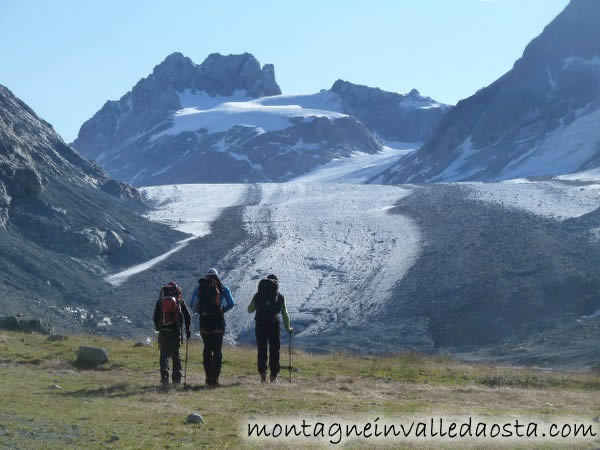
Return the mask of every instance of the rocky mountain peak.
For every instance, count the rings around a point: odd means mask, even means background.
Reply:
[[[174,52],[170,54],[156,67],[165,65],[168,66],[180,63],[184,61],[192,61],[187,57],[180,52]]]
[[[353,84],[347,81],[340,79],[339,79],[335,81],[330,90],[333,92],[340,93],[344,92],[347,89],[353,86]]]
[[[211,95],[228,96],[237,90],[245,90],[249,96],[256,97],[281,94],[281,91],[275,80],[274,65],[266,64],[261,68],[259,61],[250,53],[223,55],[219,53],[211,53],[199,66],[190,59],[179,52],[174,52],[166,57],[161,63],[154,67],[153,72],[147,77],[139,81],[132,91],[133,95],[149,91],[159,95],[171,90],[179,92],[185,89],[202,90]]]
[[[262,85],[258,88],[262,88],[263,94],[266,96],[281,95],[282,92],[275,79],[275,72],[273,64],[265,64],[262,69],[261,73],[261,77]]]
[[[249,53],[226,55],[216,53],[210,54],[199,66],[178,51],[169,55],[153,69],[152,73],[138,82],[131,91],[122,96],[118,101],[109,101],[89,120],[83,124],[73,145],[87,156],[100,161],[104,152],[135,136],[164,125],[171,119],[173,112],[181,108],[178,93],[188,90],[205,92],[211,96],[230,96],[238,90],[253,98],[282,94],[275,79],[274,66],[270,64],[261,67],[257,59]]]
[[[200,65],[198,69],[200,77],[199,84],[193,88],[204,90],[212,95],[228,96],[237,90],[244,90],[252,97],[281,94],[281,91],[275,80],[274,65],[265,65],[262,70],[258,60],[250,53],[223,55],[213,52]],[[268,93],[263,89],[268,85]]]

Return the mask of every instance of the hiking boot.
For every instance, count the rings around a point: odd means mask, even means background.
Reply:
[[[261,383],[266,383],[267,379],[266,377],[266,373],[264,372],[260,372]]]
[[[276,376],[271,376],[270,379],[270,383],[277,384],[278,382],[278,377]]]
[[[217,378],[217,380],[213,380],[212,387],[217,388],[222,386],[218,380]]]

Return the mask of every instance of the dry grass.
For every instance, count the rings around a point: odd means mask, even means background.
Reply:
[[[201,344],[194,341],[190,346],[190,362],[188,368],[188,389],[164,391],[158,387],[158,350],[155,346],[134,348],[132,342],[82,336],[51,344],[42,336],[7,333],[0,345],[0,446],[28,448],[101,448],[107,446],[129,448],[177,448],[181,447],[236,448],[253,446],[242,437],[241,428],[252,417],[402,417],[420,415],[516,415],[532,417],[560,417],[566,415],[590,419],[600,415],[600,391],[597,374],[591,373],[545,373],[524,369],[499,368],[481,364],[465,364],[446,358],[432,358],[411,354],[367,359],[344,354],[316,355],[294,352],[294,365],[300,371],[293,374],[293,384],[283,381],[278,385],[261,385],[255,367],[255,351],[251,348],[226,348],[222,379],[225,387],[214,390],[206,389],[200,360]],[[83,343],[109,348],[111,361],[99,370],[76,370],[72,364],[76,348]],[[195,410],[204,416],[205,424],[201,426],[185,425],[184,420],[188,413]],[[109,442],[114,434],[119,440]]]

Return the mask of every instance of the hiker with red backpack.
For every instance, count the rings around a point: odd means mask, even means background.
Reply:
[[[184,301],[182,292],[176,283],[172,282],[160,289],[160,295],[155,307],[153,318],[155,329],[159,332],[158,339],[160,350],[160,365],[161,383],[166,386],[169,381],[169,364],[168,359],[171,358],[173,362],[172,380],[175,385],[181,383],[181,361],[179,352],[181,343],[183,342],[183,325],[185,325],[186,333],[186,338],[189,340],[191,334],[190,331],[191,317],[188,309]]]
[[[222,362],[222,346],[225,329],[225,321],[224,314],[235,306],[235,302],[229,288],[220,281],[217,269],[211,268],[204,277],[198,280],[198,284],[193,293],[191,303],[192,310],[199,314],[200,333],[204,343],[203,362],[206,378],[206,384],[211,387],[220,387],[219,379]]]
[[[280,335],[278,314],[282,315],[285,329],[290,335],[293,331],[283,295],[278,290],[279,286],[277,276],[272,273],[259,282],[257,291],[248,307],[249,314],[255,312],[255,331],[258,353],[257,362],[258,370],[262,382],[266,383],[267,363],[270,370],[270,383],[277,383],[280,366]]]

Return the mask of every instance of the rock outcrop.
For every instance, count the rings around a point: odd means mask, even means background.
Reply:
[[[51,334],[52,330],[52,326],[47,320],[36,318],[24,317],[20,315],[13,316],[8,316],[0,317],[0,329],[9,331],[34,332],[44,334]]]
[[[409,143],[424,142],[429,139],[442,118],[451,108],[450,106],[436,101],[428,97],[422,96],[415,88],[405,95],[384,91],[380,89],[355,84],[341,80],[337,80],[329,91],[336,94],[339,100],[340,111],[354,116],[384,139]]]

